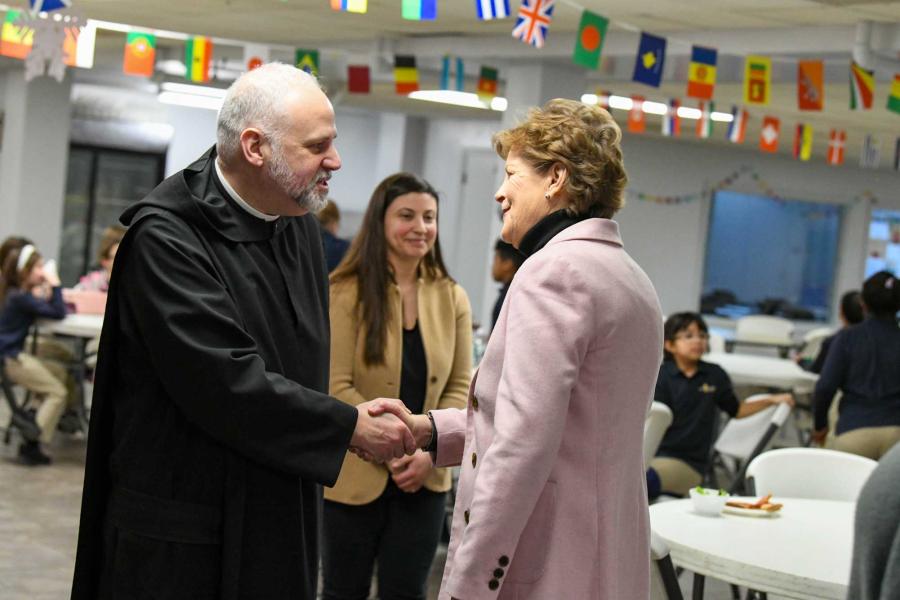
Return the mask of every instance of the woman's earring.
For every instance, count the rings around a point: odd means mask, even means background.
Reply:
[[[550,193],[548,192],[544,194],[545,199],[550,199]]]

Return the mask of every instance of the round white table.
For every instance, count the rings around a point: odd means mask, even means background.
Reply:
[[[779,358],[751,355],[716,352],[712,352],[703,356],[702,360],[720,365],[728,374],[734,385],[752,385],[793,390],[800,392],[808,392],[813,389],[818,378],[816,374],[805,371],[793,361]]]
[[[41,319],[38,324],[39,332],[62,336],[87,339],[91,339],[100,335],[102,329],[103,319],[103,315],[87,314],[79,314],[73,313],[60,320]]]
[[[855,503],[823,500],[774,498],[785,505],[777,516],[769,518],[738,516],[725,513],[715,518],[694,513],[690,499],[658,503],[650,506],[651,525],[654,532],[664,539],[668,546],[674,563],[690,571],[756,590],[802,600],[844,600],[847,594],[852,556]]]

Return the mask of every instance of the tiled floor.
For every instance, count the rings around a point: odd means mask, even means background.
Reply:
[[[16,459],[17,440],[8,446],[0,446],[0,600],[64,600],[69,596],[77,532],[83,474],[85,441],[60,434],[52,450],[53,464],[47,467],[30,468],[19,465]],[[708,580],[704,597],[708,600],[731,600],[729,588],[721,582]],[[436,598],[445,555],[443,547],[438,553],[429,583],[429,600]],[[686,597],[690,597],[691,574],[682,575],[682,585]],[[7,423],[5,405],[0,411],[0,423]]]

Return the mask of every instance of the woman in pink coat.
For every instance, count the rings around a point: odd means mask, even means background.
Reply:
[[[624,250],[613,215],[621,207],[627,178],[622,161],[620,129],[605,110],[558,98],[531,112],[523,124],[494,135],[495,150],[506,160],[506,176],[495,196],[503,211],[502,237],[528,257],[514,278],[470,390],[466,409],[437,410],[406,419],[418,442],[434,451],[437,466],[461,465],[451,537],[440,598],[466,600],[641,600],[649,597],[649,522],[642,456],[643,427],[661,360],[662,320],[656,292],[645,274]]]

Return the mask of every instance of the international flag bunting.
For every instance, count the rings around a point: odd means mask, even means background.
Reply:
[[[894,77],[888,98],[887,104],[887,108],[893,112],[900,113],[900,74],[896,74]]]
[[[632,107],[629,112],[627,128],[630,133],[644,133],[646,128],[645,114],[643,110],[643,104],[645,100],[644,96],[634,95],[632,98]]]
[[[716,79],[717,50],[699,46],[693,46],[691,61],[689,66],[687,95],[701,100],[712,100]]]
[[[295,54],[295,67],[304,71],[317,78],[319,74],[319,53],[317,50],[303,49],[296,49]]]
[[[464,91],[465,87],[465,80],[464,63],[462,58],[445,55],[442,61],[442,67],[440,84],[442,90],[447,90]],[[451,73],[453,76],[453,83],[451,88]]]
[[[850,110],[868,110],[872,108],[873,103],[875,83],[874,72],[864,69],[855,62],[851,62],[850,77]]]
[[[810,160],[812,152],[813,134],[813,130],[810,125],[798,124],[796,128],[793,149],[793,155],[795,159],[806,161]]]
[[[270,57],[268,46],[261,44],[250,43],[244,45],[244,64],[247,71],[250,71],[261,66],[269,61]]]
[[[542,48],[552,19],[555,0],[523,0],[519,9],[517,21],[511,36],[537,48]]]
[[[0,32],[0,55],[21,59],[25,59],[31,51],[35,32],[19,21],[23,11],[15,10],[9,10],[6,14]],[[89,68],[93,67],[96,36],[96,25],[90,21],[77,35],[66,35],[63,44],[64,63],[68,66],[75,66],[83,68]]]
[[[764,152],[774,153],[778,151],[778,146],[780,127],[780,120],[774,117],[766,116],[764,118],[760,136],[760,149]]]
[[[798,107],[801,110],[814,111],[819,111],[823,110],[824,100],[824,62],[821,60],[800,60],[798,64],[797,86],[798,98]]]
[[[367,11],[367,0],[330,0],[331,8],[334,10],[361,14],[365,14]]]
[[[21,15],[21,11],[15,10],[10,10],[6,13],[0,34],[0,54],[12,58],[25,59],[30,52],[33,41],[33,30],[24,27],[19,21]]]
[[[729,126],[727,136],[729,141],[733,143],[740,144],[744,143],[746,132],[746,127],[749,116],[748,112],[742,107],[733,106],[732,113],[733,118]]]
[[[751,56],[746,57],[745,66],[744,91],[744,104],[750,104],[767,105],[770,99],[771,85],[771,59],[767,57],[757,56]]]
[[[187,70],[186,74],[186,78],[194,82],[208,82],[210,78],[210,66],[213,49],[213,42],[208,38],[200,36],[189,38],[186,42],[186,52],[185,65]]]
[[[498,81],[498,69],[482,65],[477,86],[477,96],[484,102],[489,102],[497,95]]]
[[[678,110],[680,107],[680,102],[676,99],[671,99],[667,111],[662,120],[662,136],[680,136],[681,130],[681,122],[678,114]]]
[[[714,110],[714,102],[710,101],[711,102],[700,102],[699,110],[701,114],[696,126],[696,137],[705,139],[710,137],[713,125],[712,122],[711,115]]]
[[[595,94],[597,97],[597,105],[605,110],[609,111],[610,108],[609,101],[610,96],[612,96],[612,92],[598,87],[595,90]]]
[[[348,65],[348,92],[359,94],[370,94],[370,68],[366,65]]]
[[[41,12],[49,12],[71,7],[71,0],[30,0],[30,7],[34,14]]]
[[[148,77],[153,76],[155,64],[155,50],[156,42],[154,34],[132,32],[127,34],[124,53],[123,70],[124,74]]]
[[[592,69],[597,69],[599,64],[602,49],[606,36],[609,20],[590,11],[584,10],[582,14],[573,55],[573,63]]]
[[[475,0],[477,15],[478,20],[490,20],[508,18],[510,14],[509,0]]]
[[[415,91],[419,90],[418,79],[418,75],[415,56],[411,55],[395,55],[395,66],[394,70],[395,90],[397,94],[405,95]]]
[[[655,87],[660,86],[665,61],[666,49],[666,39],[646,33],[642,33],[634,69],[633,80],[642,83]]]
[[[827,156],[827,163],[831,165],[842,165],[844,161],[844,152],[846,141],[846,131],[833,129],[830,132],[830,138]]]
[[[877,169],[880,162],[881,146],[880,141],[872,135],[865,136],[860,156],[860,167],[872,169]]]
[[[437,0],[402,0],[401,11],[402,18],[408,20],[435,20],[437,17]]]
[[[894,156],[893,167],[895,171],[900,171],[900,136],[895,141],[895,151]]]

